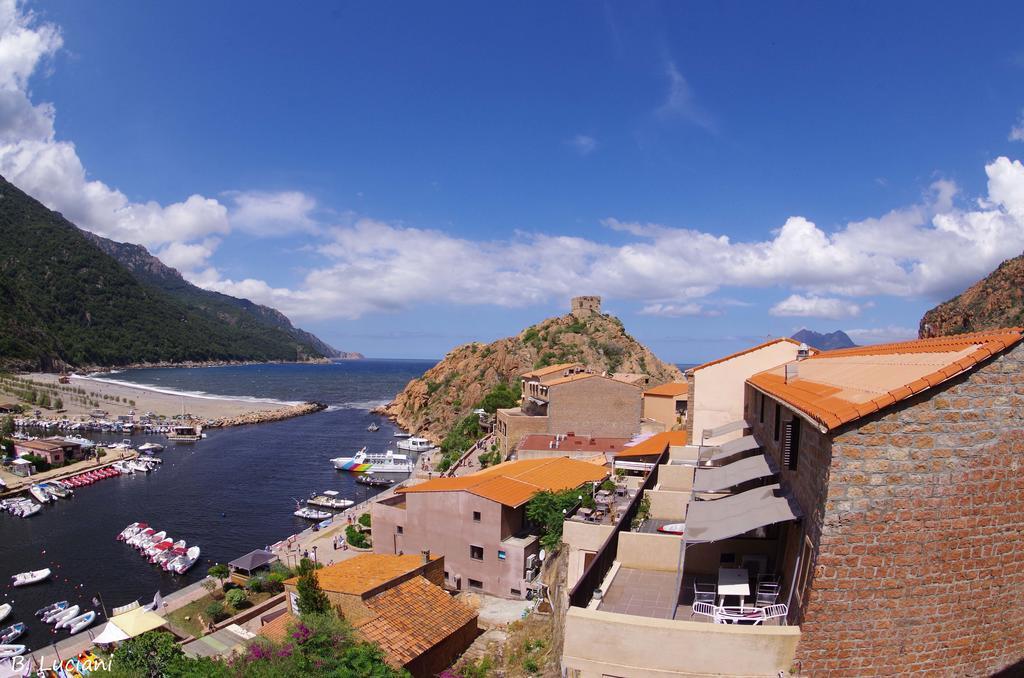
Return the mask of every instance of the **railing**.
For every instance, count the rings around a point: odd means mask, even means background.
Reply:
[[[584,608],[588,606],[595,590],[599,588],[616,559],[619,537],[622,531],[630,529],[633,519],[637,516],[645,491],[655,487],[658,479],[659,466],[668,462],[669,451],[665,450],[659,458],[657,463],[647,476],[615,527],[596,554],[593,560],[569,594],[569,605]]]

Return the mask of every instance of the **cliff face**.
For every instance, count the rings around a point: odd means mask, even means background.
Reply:
[[[383,413],[395,419],[403,427],[439,443],[457,421],[467,415],[494,386],[502,382],[509,383],[518,391],[518,375],[536,367],[565,362],[580,362],[596,372],[644,373],[651,376],[651,386],[683,378],[678,367],[663,362],[626,332],[618,319],[609,315],[594,314],[583,319],[567,315],[549,319],[528,328],[515,336],[498,340],[489,344],[473,343],[456,348],[421,378],[412,380],[391,404],[382,409]]]
[[[920,321],[919,334],[921,338],[940,336],[1024,325],[1024,254],[1003,262],[995,271],[956,297],[928,311]]]

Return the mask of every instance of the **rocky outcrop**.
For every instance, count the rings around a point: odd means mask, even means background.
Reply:
[[[956,297],[930,310],[923,316],[919,326],[919,337],[924,338],[1024,325],[1024,255],[1005,261],[991,274]]]
[[[312,402],[272,410],[248,412],[234,417],[214,420],[203,423],[204,428],[218,428],[272,422],[313,413],[326,409],[327,404]]]
[[[648,349],[626,333],[620,320],[611,315],[595,313],[586,317],[563,316],[547,319],[522,331],[518,335],[498,340],[489,344],[473,343],[458,347],[420,378],[412,380],[393,402],[377,411],[396,421],[400,426],[439,443],[457,422],[464,417],[499,383],[509,383],[518,391],[518,376],[531,369],[557,363],[579,362],[596,372],[642,373],[651,376],[651,386],[683,378],[680,370],[673,365],[662,362]]]

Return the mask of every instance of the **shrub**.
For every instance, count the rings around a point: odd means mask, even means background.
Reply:
[[[267,587],[267,578],[263,575],[257,575],[249,578],[245,585],[246,589],[252,592],[257,593],[264,591]]]
[[[267,577],[267,587],[269,592],[277,593],[283,590],[284,588],[283,582],[290,577],[289,576],[279,572],[271,572]]]
[[[248,601],[245,591],[236,588],[227,592],[225,598],[226,602],[232,607],[236,609],[240,609],[245,606]]]
[[[326,595],[320,587],[314,570],[300,576],[297,583],[298,601],[298,608],[302,615],[326,613],[330,611],[330,602]]]
[[[371,527],[371,515],[368,513],[364,513],[359,516],[358,520],[359,524],[365,527]]]
[[[32,463],[38,472],[42,472],[50,470],[53,467],[47,461],[35,454],[25,454],[22,458]]]
[[[347,542],[354,547],[359,548],[369,548],[370,544],[369,540],[365,534],[352,525],[346,527],[345,533]]]
[[[214,601],[208,604],[204,610],[204,614],[211,622],[215,623],[226,618],[227,615],[225,607],[221,602]]]

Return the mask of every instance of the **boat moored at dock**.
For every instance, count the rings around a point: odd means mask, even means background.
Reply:
[[[413,462],[405,454],[397,454],[390,450],[383,453],[367,453],[365,447],[351,457],[340,457],[330,460],[337,470],[361,473],[411,473],[414,468]]]
[[[396,445],[399,449],[412,452],[422,452],[432,450],[435,446],[432,442],[425,438],[419,437],[411,437],[399,441]]]
[[[309,505],[332,509],[344,509],[353,505],[354,501],[346,499],[340,498],[338,491],[326,490],[321,495],[314,494],[305,502]]]

